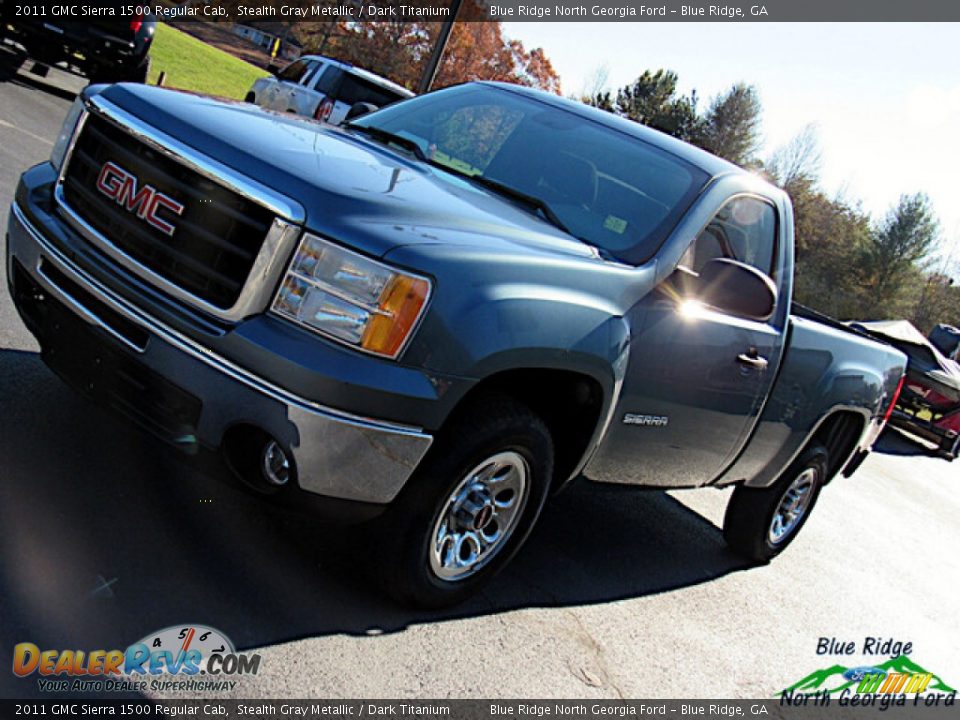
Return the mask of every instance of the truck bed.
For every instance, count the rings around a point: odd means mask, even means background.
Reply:
[[[742,454],[722,477],[718,484],[744,481],[753,486],[768,486],[802,449],[808,437],[833,414],[841,412],[863,421],[856,423],[860,438],[854,450],[865,443],[869,445],[876,437],[866,437],[871,429],[878,433],[878,425],[906,368],[906,356],[897,350],[810,308],[793,304],[785,355],[772,393]],[[832,465],[838,469],[844,467],[849,458],[833,458]]]

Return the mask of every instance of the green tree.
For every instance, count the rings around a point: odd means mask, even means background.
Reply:
[[[788,143],[776,150],[763,166],[769,179],[787,192],[794,204],[795,266],[794,300],[829,315],[846,319],[865,319],[878,317],[864,289],[861,261],[870,239],[870,218],[857,206],[840,197],[829,197],[819,188],[820,145],[815,127],[809,126]]]
[[[695,90],[688,95],[678,93],[678,75],[673,71],[661,69],[654,72],[647,70],[632,83],[613,92],[607,91],[595,92],[585,100],[589,104],[643,124],[704,148],[717,155],[740,165],[756,164],[755,155],[760,144],[761,105],[755,88],[742,83],[735,84],[729,90],[715,98],[703,116],[698,110],[698,98]]]
[[[960,327],[960,288],[955,283],[951,276],[942,272],[935,271],[926,275],[921,284],[911,320],[920,330],[926,334],[939,322]]]
[[[715,154],[741,166],[745,166],[753,163],[761,142],[760,129],[762,107],[756,89],[743,83],[738,83],[713,100],[700,126],[702,135],[697,144]]]
[[[608,91],[595,94],[588,103],[687,141],[694,142],[699,138],[701,121],[697,112],[697,100],[695,92],[688,96],[682,96],[677,93],[678,76],[673,71],[661,69],[654,72],[647,70],[632,83],[612,93]]]
[[[938,239],[939,226],[926,195],[918,193],[913,195],[904,195],[881,223],[872,232],[862,259],[867,289],[877,303],[892,310],[904,312],[902,293],[907,289],[908,280],[922,281],[921,272]]]

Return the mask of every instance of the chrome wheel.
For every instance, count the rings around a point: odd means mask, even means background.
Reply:
[[[817,469],[810,467],[801,472],[790,485],[781,498],[772,520],[768,533],[768,540],[773,545],[777,545],[783,542],[797,527],[807,512],[814,496],[815,484],[817,480]]]
[[[443,580],[456,581],[470,577],[479,571],[502,549],[517,526],[528,498],[530,481],[530,469],[526,460],[517,452],[507,451],[491,456],[468,472],[457,485],[440,511],[431,534],[430,567],[435,576]]]

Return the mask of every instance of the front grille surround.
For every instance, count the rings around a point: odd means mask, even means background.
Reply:
[[[174,298],[222,320],[233,322],[264,311],[297,239],[304,214],[301,205],[178,142],[97,95],[89,100],[69,145],[54,192],[65,219],[96,248]],[[178,228],[172,237],[162,234],[97,191],[95,182],[102,163],[109,160],[137,175],[141,187],[148,184],[187,206],[182,216],[170,218]]]

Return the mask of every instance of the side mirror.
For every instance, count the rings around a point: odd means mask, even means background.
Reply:
[[[772,316],[776,306],[777,294],[776,286],[766,275],[750,265],[729,259],[721,258],[708,261],[702,269],[696,282],[696,299],[708,306],[721,312],[761,321],[767,320]]]
[[[344,122],[349,122],[349,121],[357,118],[379,109],[376,105],[366,102],[358,102],[352,105],[345,118]]]

